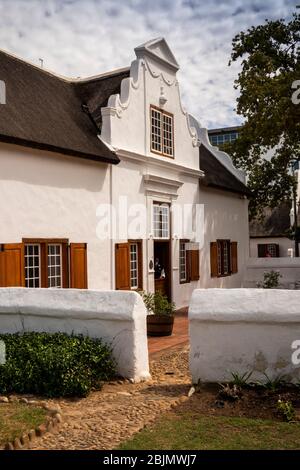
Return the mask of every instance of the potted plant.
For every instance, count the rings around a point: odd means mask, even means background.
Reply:
[[[147,318],[147,332],[148,336],[168,336],[172,334],[174,321],[175,305],[173,302],[169,302],[167,297],[159,292],[154,293],[150,293],[142,292],[142,297],[146,307],[148,313]]]

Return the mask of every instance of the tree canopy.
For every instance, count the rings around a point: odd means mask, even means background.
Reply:
[[[248,184],[253,193],[253,198],[250,203],[250,213],[252,217],[258,215],[265,206],[274,207],[279,203],[291,197],[291,193],[295,181],[290,171],[292,160],[300,158],[300,66],[299,62],[300,54],[300,14],[294,14],[290,20],[267,21],[262,25],[252,27],[245,32],[241,32],[234,37],[231,59],[230,63],[241,60],[241,70],[235,82],[235,88],[239,90],[239,96],[237,100],[237,113],[243,117],[244,121],[239,138],[230,146],[230,152],[237,167],[246,170],[248,177]],[[272,150],[272,155],[270,159],[265,158],[266,152]]]

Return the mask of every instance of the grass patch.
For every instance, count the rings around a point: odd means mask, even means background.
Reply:
[[[10,403],[6,404],[0,404],[0,446],[4,446],[6,442],[13,441],[16,437],[20,437],[23,433],[35,428],[44,422],[47,414],[46,410],[19,403]]]
[[[229,450],[276,449],[300,449],[300,425],[296,423],[287,423],[269,420],[239,417],[211,416],[198,416],[192,413],[185,413],[180,415],[170,414],[159,420],[153,425],[146,428],[121,445],[118,449],[125,450],[136,450],[140,449],[151,450]]]

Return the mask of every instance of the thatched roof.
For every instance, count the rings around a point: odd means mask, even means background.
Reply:
[[[236,193],[250,197],[251,193],[247,186],[243,183],[224,166],[221,163],[207,148],[206,146],[202,144],[199,149],[200,153],[200,169],[204,171],[205,175],[200,182],[205,186],[216,188]]]
[[[111,93],[119,93],[121,81],[130,72],[114,72],[101,78],[101,77],[83,81],[64,79],[0,50],[0,80],[4,80],[6,87],[6,105],[1,105],[0,118],[0,141],[77,156],[89,159],[115,163],[119,162],[117,155],[113,152],[98,138],[100,121],[100,107],[105,105]]]
[[[277,207],[273,209],[269,208],[264,208],[264,217],[260,220],[254,220],[250,222],[249,228],[250,236],[251,238],[266,237],[277,237],[286,236],[287,231],[290,229],[290,215],[291,203],[287,202],[281,204]]]

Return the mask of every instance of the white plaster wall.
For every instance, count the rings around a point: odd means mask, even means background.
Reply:
[[[23,238],[69,238],[70,242],[87,242],[88,274],[88,286],[92,289],[96,288],[107,289],[111,288],[110,272],[111,268],[110,255],[110,240],[99,240],[96,234],[97,220],[96,211],[99,204],[105,204],[110,203],[108,166],[104,164],[48,152],[34,150],[12,145],[1,144],[0,149],[0,243],[19,243]]]
[[[248,208],[248,201],[240,196],[233,193],[226,192],[200,187],[200,203],[204,204],[204,217],[205,221],[204,226],[204,245],[201,251],[201,276],[200,283],[202,288],[219,287],[228,288],[241,287],[244,279],[246,263],[249,255]],[[238,273],[227,277],[211,278],[210,255],[210,243],[218,239],[228,239],[238,242]]]
[[[114,95],[110,97],[107,108],[102,108],[103,123],[101,136],[108,143],[112,145],[117,149],[128,150],[137,154],[151,156],[160,161],[169,161],[171,166],[173,162],[190,168],[199,169],[199,150],[197,146],[197,137],[195,129],[189,126],[188,116],[181,104],[179,88],[175,72],[171,72],[160,62],[146,58],[141,58],[132,62],[130,76],[122,81],[120,95]],[[150,151],[150,104],[162,108],[159,100],[162,88],[167,102],[163,105],[164,110],[174,115],[174,139],[175,155],[174,159],[158,155]]]
[[[94,338],[100,338],[106,343],[112,346],[114,356],[117,362],[118,373],[123,376],[137,381],[149,378],[148,349],[146,331],[146,310],[140,296],[133,292],[84,290],[72,289],[36,289],[14,288],[0,288],[0,333],[8,333],[34,331],[39,332],[63,332],[69,334],[82,334]]]
[[[279,245],[279,256],[282,257],[289,257],[288,250],[290,248],[294,249],[294,241],[284,237],[272,237],[266,238],[268,237],[264,238],[250,238],[250,257],[253,258],[257,258],[258,256],[258,244],[272,244],[274,243]]]
[[[294,258],[286,257],[284,258],[249,258],[246,271],[244,283],[244,287],[256,287],[257,282],[263,281],[264,273],[273,270],[280,273],[282,276],[279,281],[281,288],[290,289],[300,289],[300,258]]]
[[[298,381],[300,377],[300,366],[293,365],[291,357],[294,350],[291,346],[293,341],[300,340],[300,291],[256,289],[200,289],[194,291],[191,301],[189,311],[190,345],[190,367],[193,383],[197,383],[199,379],[204,382],[222,382],[232,380],[231,372],[243,373],[253,371],[251,380],[266,380],[264,374],[273,379],[279,376],[285,375],[287,380]]]

